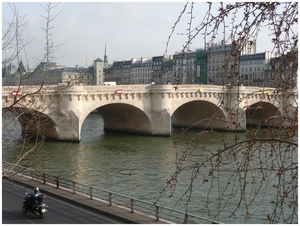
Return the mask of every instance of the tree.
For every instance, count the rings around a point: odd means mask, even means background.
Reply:
[[[34,41],[34,39],[30,39],[24,40],[22,33],[30,20],[25,20],[27,16],[20,16],[19,13],[18,8],[13,4],[8,3],[12,11],[13,17],[10,21],[6,21],[7,29],[3,31],[2,36],[2,65],[13,64],[19,65],[19,69],[15,72],[19,75],[19,79],[13,88],[19,92],[23,92],[21,96],[17,95],[14,96],[14,102],[9,106],[2,109],[2,121],[3,119],[2,132],[3,136],[2,141],[2,147],[5,147],[7,155],[9,152],[9,148],[17,144],[18,144],[20,151],[19,156],[13,156],[12,159],[13,163],[18,164],[24,157],[33,156],[40,150],[44,142],[47,131],[45,131],[45,127],[50,125],[53,126],[51,120],[43,113],[47,107],[42,103],[37,103],[33,101],[27,101],[32,95],[42,94],[48,90],[49,90],[45,82],[48,75],[48,64],[50,61],[50,56],[56,48],[53,44],[51,29],[52,31],[51,22],[60,14],[58,13],[53,16],[50,14],[57,5],[58,4],[46,3],[42,6],[46,12],[46,16],[42,16],[45,20],[45,27],[41,29],[45,32],[45,45],[44,47],[45,53],[38,61],[37,65],[25,72],[24,66],[22,67],[21,55],[26,55],[26,48],[30,42]],[[45,62],[45,69],[42,74],[42,82],[37,86],[26,86],[26,79],[34,74],[41,62]],[[22,134],[16,134],[16,132],[22,130]]]
[[[209,122],[215,119],[213,115],[208,119],[201,119],[208,121],[207,126],[201,130],[194,138],[186,142],[182,138],[187,130],[193,129],[193,125],[184,129],[182,135],[174,145],[176,149],[177,158],[175,172],[166,182],[166,186],[161,195],[165,192],[170,192],[170,198],[179,190],[181,195],[177,202],[185,201],[187,213],[189,204],[195,200],[194,190],[199,189],[205,192],[200,198],[199,204],[208,217],[226,223],[233,223],[236,216],[244,216],[244,223],[298,223],[298,163],[297,158],[298,144],[297,140],[298,130],[298,100],[297,93],[292,77],[297,79],[298,61],[298,34],[297,30],[298,16],[298,2],[283,3],[279,2],[239,2],[237,3],[220,3],[215,9],[215,3],[208,3],[208,10],[199,24],[193,25],[195,17],[194,3],[187,3],[178,18],[172,30],[167,43],[167,47],[177,25],[186,12],[190,17],[187,32],[182,33],[187,36],[187,40],[183,47],[182,53],[189,51],[189,46],[193,40],[204,34],[205,44],[212,43],[221,37],[224,43],[232,43],[232,49],[222,66],[223,72],[223,85],[240,86],[234,78],[239,77],[239,65],[241,58],[241,52],[250,42],[250,46],[257,42],[257,38],[262,29],[268,28],[273,45],[273,52],[276,57],[266,67],[264,81],[270,72],[274,73],[272,77],[273,91],[267,91],[267,87],[262,87],[261,91],[268,97],[269,103],[271,103],[271,96],[278,99],[285,97],[283,115],[277,114],[269,116],[261,112],[267,109],[265,104],[260,102],[247,108],[229,112],[228,107],[220,100],[219,108],[226,109],[231,117],[228,123],[237,129],[242,129],[244,133],[232,131],[230,140],[225,138],[222,133],[215,131],[209,127]],[[208,136],[218,136],[220,140],[218,147],[213,150],[201,144]],[[247,114],[247,129],[237,123],[242,114]],[[264,116],[255,125],[251,124],[251,119],[259,114]],[[178,188],[182,186],[184,178],[190,178],[183,191]],[[195,150],[200,150],[210,156],[204,159]],[[236,97],[241,102],[248,98],[240,96]],[[252,219],[259,216],[261,221]],[[208,55],[210,55],[210,49],[207,44]],[[210,82],[214,84],[214,79],[210,77]],[[190,5],[190,11],[186,11]],[[180,89],[180,85],[175,88]]]

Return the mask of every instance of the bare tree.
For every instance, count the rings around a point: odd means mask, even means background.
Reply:
[[[298,143],[297,139],[298,131],[298,103],[297,90],[293,90],[295,83],[290,81],[292,77],[297,78],[298,46],[298,32],[296,31],[298,22],[298,2],[283,3],[279,2],[240,2],[236,3],[220,3],[215,8],[215,3],[207,3],[208,9],[200,24],[193,24],[195,16],[194,3],[187,3],[178,18],[168,39],[167,47],[177,25],[185,12],[191,17],[188,26],[184,34],[188,37],[181,53],[187,52],[192,41],[204,35],[205,44],[212,43],[219,38],[232,44],[232,48],[222,66],[223,85],[240,86],[236,79],[239,75],[240,53],[244,48],[257,42],[257,38],[262,29],[268,28],[273,46],[273,51],[277,57],[268,65],[265,74],[266,78],[271,71],[275,74],[272,78],[273,91],[264,91],[266,87],[261,89],[268,98],[269,106],[273,105],[271,99],[286,97],[283,107],[284,115],[262,113],[268,109],[262,102],[247,107],[244,111],[238,108],[231,112],[221,99],[218,107],[225,109],[231,117],[227,122],[244,133],[234,131],[226,138],[224,134],[213,130],[208,124],[217,118],[212,114],[210,118],[201,119],[202,122],[207,122],[207,126],[200,130],[198,134],[187,142],[184,138],[184,134],[187,130],[192,129],[194,125],[184,129],[182,135],[174,144],[177,156],[175,171],[173,175],[167,180],[165,188],[158,199],[165,193],[170,193],[169,197],[173,197],[176,193],[180,193],[178,202],[185,202],[187,213],[191,203],[197,206],[209,217],[225,223],[241,223],[241,218],[246,223],[298,223],[298,163],[297,159]],[[212,147],[203,145],[205,139],[212,136],[219,137],[220,142]],[[237,123],[242,114],[247,114],[247,125],[246,129]],[[194,190],[203,191],[201,197],[196,197]],[[238,95],[238,104],[248,98]],[[262,116],[255,124],[251,123],[258,115]],[[206,49],[209,58],[210,52],[209,45]],[[216,83],[213,79],[209,78],[210,83]],[[199,153],[205,153],[205,159]],[[180,85],[175,88],[180,89]]]
[[[26,20],[26,15],[24,16],[19,15],[19,12],[15,5],[16,4],[9,4],[10,7],[13,15],[13,18],[9,21],[3,21],[7,24],[7,29],[3,31],[2,38],[2,65],[7,65],[5,64],[11,63],[15,61],[18,65],[20,62],[20,56],[23,51],[25,51],[25,47],[33,40],[26,39],[28,40],[23,39],[22,33],[26,27],[29,21],[30,20]]]
[[[20,66],[17,72],[19,76],[18,84],[15,84],[14,90],[15,88],[19,92],[23,91],[21,96],[17,95],[14,96],[14,102],[9,106],[5,107],[2,111],[2,121],[3,119],[2,132],[3,136],[2,145],[7,150],[5,153],[9,153],[9,149],[16,145],[20,151],[18,156],[12,156],[11,162],[18,164],[23,158],[33,156],[39,151],[42,146],[47,135],[46,127],[55,127],[53,121],[44,113],[47,108],[43,102],[28,101],[32,95],[42,94],[50,89],[46,84],[47,77],[49,73],[48,64],[50,61],[50,56],[56,48],[53,44],[51,31],[53,28],[50,23],[59,16],[59,12],[52,17],[51,13],[58,4],[46,3],[42,6],[46,12],[46,16],[42,16],[45,20],[45,27],[41,29],[45,32],[45,44],[44,49],[45,53],[39,60],[37,64],[30,71],[32,72],[25,72]],[[26,48],[30,42],[34,42],[34,39],[24,41],[23,37],[23,33],[29,21],[30,20],[25,20],[26,16],[20,16],[18,9],[14,4],[9,4],[12,11],[13,17],[11,21],[7,21],[7,30],[3,31],[2,42],[2,51],[4,55],[2,65],[11,64],[15,64],[20,65],[21,54],[26,54]],[[45,62],[46,67],[42,74],[42,82],[35,86],[28,86],[26,83],[27,79],[37,70],[37,66],[42,62]],[[21,130],[21,134],[17,133]]]

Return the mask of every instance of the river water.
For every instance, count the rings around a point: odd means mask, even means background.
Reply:
[[[80,143],[46,141],[40,151],[33,157],[29,156],[20,162],[21,165],[28,166],[37,170],[52,174],[61,176],[75,181],[122,194],[146,201],[155,202],[166,185],[166,181],[175,171],[176,153],[186,149],[184,142],[189,140],[198,133],[195,131],[191,131],[186,133],[183,138],[182,144],[182,150],[175,148],[173,142],[177,140],[181,134],[181,130],[174,130],[171,137],[154,137],[121,133],[107,132],[103,132],[103,121],[100,115],[96,114],[90,114],[85,121],[82,128],[82,138]],[[193,191],[194,193],[188,212],[200,216],[212,219],[214,208],[210,208],[211,212],[209,216],[206,206],[206,194],[208,187],[199,182]],[[173,207],[181,196],[189,182],[189,173],[180,177],[180,182],[177,188],[177,192],[170,198],[171,190],[164,192],[158,204],[170,207]],[[20,148],[15,144],[14,139],[11,135],[3,134],[2,157],[4,161],[12,162],[20,153]],[[247,223],[268,223],[266,216],[269,210],[269,206],[264,206],[260,204],[262,207],[261,212],[257,212]],[[218,148],[220,144],[220,138],[216,136],[208,134],[205,140],[201,141],[201,145],[206,146],[213,150]],[[221,219],[214,219],[226,223],[244,223],[244,214],[229,218],[230,213],[225,211]],[[198,161],[205,160],[209,155],[209,153],[196,149],[193,161]],[[177,204],[176,209],[185,211],[185,198]],[[226,140],[230,140],[234,134],[224,132],[222,134]]]

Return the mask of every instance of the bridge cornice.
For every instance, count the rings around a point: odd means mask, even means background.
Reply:
[[[118,89],[123,89],[124,93],[146,93],[179,92],[197,92],[201,89],[203,93],[223,93],[221,92],[230,93],[228,92],[237,93],[256,93],[268,91],[273,92],[277,90],[274,88],[265,87],[235,86],[231,87],[227,86],[205,85],[196,84],[192,85],[175,85],[165,84],[161,85],[155,84],[157,85],[128,85],[106,86],[84,86],[80,85],[76,86],[45,86],[40,89],[40,86],[23,86],[19,87],[15,86],[2,86],[2,96],[11,95],[12,91],[20,89],[23,95],[29,94],[33,94],[38,95],[44,94],[48,95],[52,93],[75,94],[94,94],[101,93],[101,94],[114,92]],[[283,92],[288,93],[298,94],[298,89],[293,89]],[[39,90],[36,94],[34,93]],[[281,94],[280,92],[276,94]]]

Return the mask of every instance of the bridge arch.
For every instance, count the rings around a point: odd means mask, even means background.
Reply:
[[[282,114],[276,105],[273,104],[265,101],[257,101],[248,107],[245,112],[246,112],[246,122],[248,126],[255,126],[259,125],[264,126],[278,126],[283,122],[282,117],[281,119]]]
[[[196,129],[208,128],[212,128],[218,130],[227,130],[227,123],[225,123],[226,115],[218,106],[213,103],[209,101],[203,100],[194,100],[185,103],[181,105],[176,109],[174,111],[172,115],[172,127],[182,127],[186,128],[191,126]]]
[[[104,130],[109,131],[109,130],[114,131],[128,132],[146,134],[151,134],[152,130],[151,121],[146,113],[139,108],[134,106],[130,104],[120,103],[113,103],[111,104],[107,104],[94,109],[93,111],[97,111],[102,116],[104,124]],[[91,113],[91,110],[86,116]]]
[[[14,107],[10,108],[3,108],[3,110],[6,110],[12,113],[18,120],[21,126],[22,134],[26,139],[35,138],[36,136],[40,137],[44,137],[50,139],[58,139],[58,129],[56,124],[48,115],[43,113],[36,110],[31,109],[23,107]]]

